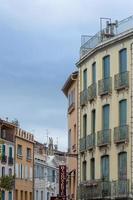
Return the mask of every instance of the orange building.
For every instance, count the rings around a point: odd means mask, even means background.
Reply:
[[[34,137],[32,134],[18,128],[16,132],[15,143],[15,184],[15,200],[33,200],[33,190],[34,184],[33,186],[34,181],[33,180],[34,154]]]
[[[69,155],[67,159],[68,175],[68,199],[76,200],[77,198],[77,157],[77,120],[78,112],[77,114],[78,102],[78,72],[74,72],[69,76],[62,89],[63,92],[68,99],[68,111],[67,109],[68,117],[68,155]]]

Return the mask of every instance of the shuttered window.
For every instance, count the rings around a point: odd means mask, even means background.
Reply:
[[[86,137],[87,133],[87,117],[86,113],[83,117],[83,137]]]
[[[119,122],[120,126],[126,125],[127,121],[127,100],[121,100],[119,103]]]
[[[123,153],[119,153],[118,156],[118,172],[119,174],[118,173],[119,179],[126,179],[127,177],[127,153],[125,152],[121,152]]]
[[[86,68],[83,72],[83,88],[84,90],[87,89],[87,70]]]
[[[104,107],[103,105],[103,125],[102,123],[103,127],[103,130],[108,129],[109,129],[109,113],[110,109],[109,105],[105,105]]]
[[[12,200],[12,192],[9,192],[8,195],[8,200]]]
[[[101,159],[101,178],[104,180],[108,180],[109,178],[109,157],[107,154],[105,157],[104,155]]]
[[[92,111],[91,124],[91,133],[95,133],[95,129],[96,121],[96,111],[94,110]]]
[[[92,83],[96,83],[96,62],[92,64]]]
[[[90,174],[91,180],[94,180],[95,178],[95,158],[92,158],[90,161]]]
[[[103,78],[105,79],[110,77],[110,56],[107,56],[103,58]]]
[[[123,49],[119,51],[119,69],[120,73],[127,71],[127,50],[125,49]]]
[[[9,157],[12,158],[12,147],[9,147]]]

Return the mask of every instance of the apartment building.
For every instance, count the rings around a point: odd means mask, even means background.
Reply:
[[[68,118],[68,155],[67,159],[68,177],[68,199],[72,199],[76,200],[77,198],[77,117],[78,99],[78,71],[74,72],[69,76],[62,89],[63,93],[64,93],[68,100],[68,108],[67,112]]]
[[[30,133],[23,130],[19,128],[17,128],[15,139],[15,200],[33,200],[33,192],[34,184],[33,178],[34,156],[34,136]]]
[[[113,24],[110,19],[107,20],[105,29],[101,29],[94,37],[86,39],[85,40],[80,49],[80,58],[77,64],[79,71],[79,84],[80,102],[79,115],[80,119],[78,136],[79,138],[79,157],[78,164],[79,168],[78,189],[78,199],[133,199],[133,16],[119,22],[115,21]]]
[[[0,119],[0,177],[9,176],[11,175],[12,177],[14,174],[14,142],[16,126],[14,124],[7,121],[3,120]],[[4,200],[13,200],[14,198],[14,194],[13,189],[14,191],[14,184],[13,187],[11,191],[7,191],[3,190],[1,192],[1,199]]]

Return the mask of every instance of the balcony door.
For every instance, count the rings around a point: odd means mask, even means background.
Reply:
[[[125,49],[121,49],[123,50],[119,51],[119,69],[120,73],[127,71],[127,50]]]
[[[127,153],[126,152],[122,152],[118,154],[118,176],[120,180],[126,179],[127,177]]]
[[[106,79],[110,77],[110,56],[107,56],[103,58],[103,79]]]
[[[109,129],[109,112],[110,108],[109,110],[109,105],[105,105],[104,107],[103,105],[103,113],[102,120],[103,118],[102,126],[103,130],[105,130]]]
[[[101,158],[101,177],[103,181],[108,181],[109,179],[109,156],[107,155],[103,156]]]
[[[119,103],[119,122],[120,126],[123,126],[127,124],[127,101],[125,100],[121,100]]]

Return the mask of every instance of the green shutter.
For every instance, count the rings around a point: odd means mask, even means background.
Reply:
[[[122,49],[119,53],[119,69],[120,73],[123,72],[127,71],[127,50],[126,49]]]
[[[87,133],[87,117],[86,113],[83,117],[83,137],[86,137]]]
[[[2,148],[2,156],[5,156],[5,145],[3,143]]]
[[[96,83],[96,62],[92,64],[92,83]]]
[[[86,68],[83,72],[83,88],[84,90],[87,89],[87,70]]]
[[[119,102],[119,122],[120,126],[126,125],[127,121],[127,101],[125,100],[123,100]]]
[[[103,78],[105,79],[110,77],[110,56],[107,56],[103,58]]]
[[[12,147],[9,147],[9,157],[12,158]]]

